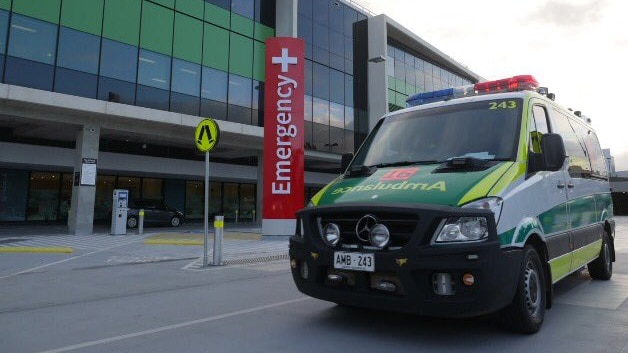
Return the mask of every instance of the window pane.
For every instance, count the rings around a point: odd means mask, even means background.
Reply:
[[[357,13],[354,9],[349,6],[345,6],[344,9],[344,35],[352,37],[353,29],[353,23],[357,21]]]
[[[214,101],[215,100],[201,99],[201,116],[221,120],[227,120],[227,104],[222,102]]]
[[[65,27],[61,27],[59,36],[58,55],[58,60],[57,65],[62,67],[94,74],[98,72],[98,65],[100,45],[100,37],[95,36],[71,29]]]
[[[330,75],[329,68],[325,66],[314,63],[313,80],[313,96],[321,98],[327,100],[329,99],[329,85]]]
[[[197,116],[199,115],[200,102],[200,98],[197,96],[192,96],[175,92],[171,92],[170,97],[170,111],[185,114]]]
[[[329,23],[332,30],[340,32],[343,32],[344,28],[344,15],[342,2],[334,1],[330,3],[329,14]]]
[[[229,74],[229,88],[228,103],[234,105],[242,106],[244,107],[251,108],[252,104],[252,80],[247,78],[232,74]]]
[[[232,0],[231,7],[232,12],[236,13],[251,19],[254,19],[254,1],[250,0]]]
[[[54,91],[56,92],[91,98],[96,98],[97,90],[97,76],[92,74],[57,67],[54,85]]]
[[[107,0],[105,4],[103,27],[103,37],[109,38],[132,45],[138,46],[139,41],[140,19],[142,2],[138,0]]]
[[[142,194],[143,192],[142,198],[146,199],[159,200],[163,200],[163,196],[162,187],[163,181],[162,179],[144,178],[142,182]]]
[[[169,91],[156,88],[139,85],[137,87],[136,105],[144,107],[168,111],[169,109]]]
[[[256,201],[255,184],[240,184],[240,209],[239,220],[241,221],[250,222],[255,221],[256,205]]]
[[[167,56],[146,50],[142,49],[141,48],[139,58],[139,64],[138,83],[141,84],[166,90],[170,89],[170,64],[171,58]]]
[[[53,86],[52,86],[54,71],[54,66],[28,60],[11,57],[6,57],[6,64],[4,82],[8,84],[12,84],[44,90],[52,91]]]
[[[55,60],[55,50],[57,34],[57,26],[49,23],[29,18],[21,15],[13,14],[10,33],[9,48],[9,55],[21,58],[48,64],[54,64]]]
[[[344,128],[344,106],[340,104],[334,103],[330,103],[330,125],[335,127]]]
[[[239,209],[238,184],[232,183],[224,183],[224,207],[223,211],[225,220],[235,221],[236,213]]]
[[[141,191],[140,184],[140,177],[130,177],[118,177],[118,181],[117,188],[120,189],[125,189],[129,190],[129,200],[135,200],[141,198],[140,189]]]
[[[26,217],[25,211],[27,208],[27,199],[29,180],[27,171],[19,170],[14,170],[0,169],[0,221],[25,221]]]
[[[353,107],[354,105],[354,100],[353,95],[354,89],[353,84],[354,86],[354,81],[353,76],[349,75],[345,75],[345,79],[344,88],[345,92],[344,97],[345,95],[345,100],[344,104],[348,106]]]
[[[329,125],[329,102],[325,100],[317,98],[313,98],[313,122],[325,125]]]
[[[52,221],[57,220],[59,201],[60,178],[60,174],[56,173],[38,172],[31,173],[29,197],[28,201],[27,220],[37,220]]]
[[[314,23],[313,32],[313,40],[314,40],[313,44],[318,47],[329,51],[329,28],[319,23]]]
[[[230,36],[229,67],[229,71],[241,76],[252,77],[253,63],[253,40],[237,34],[233,33]]]
[[[100,76],[98,86],[98,99],[100,100],[111,101],[120,103],[133,105],[135,102],[135,84],[124,81],[114,79]]]
[[[173,24],[174,20],[174,11],[159,6],[150,2],[144,1],[142,7],[141,32],[141,47],[157,52],[168,55],[172,55]]]
[[[6,50],[6,41],[8,30],[8,22],[9,16],[7,11],[0,10],[0,55],[5,54]]]
[[[344,86],[345,77],[344,73],[336,70],[330,70],[330,100],[340,104],[344,104],[345,99],[344,94],[345,93]]]
[[[198,181],[186,181],[186,190],[185,194],[186,198],[185,203],[185,211],[184,211],[186,219],[199,219],[203,218],[203,213],[204,209],[203,205],[204,201],[204,186],[202,182]]]
[[[345,107],[345,129],[353,131],[354,129],[354,120],[355,122],[354,113],[354,108],[346,106]]]
[[[124,81],[135,82],[137,73],[137,66],[138,48],[136,47],[107,39],[103,39],[102,46],[100,69],[100,75]]]
[[[188,16],[176,12],[175,23],[175,28],[173,46],[173,56],[195,63],[201,63],[202,53],[202,45],[201,45],[203,34],[203,22]],[[201,11],[203,5],[201,2]]]
[[[172,91],[198,97],[199,93],[201,77],[201,66],[193,63],[174,58],[173,60],[172,81]]]
[[[227,102],[228,74],[225,72],[211,68],[203,67],[202,70],[202,84],[201,95],[203,98],[210,99],[216,101],[223,102]]]
[[[205,0],[205,1],[225,9],[229,10],[230,8],[230,0]]]

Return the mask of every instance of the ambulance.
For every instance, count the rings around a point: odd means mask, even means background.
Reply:
[[[289,253],[293,279],[300,292],[313,297],[347,306],[414,313],[434,317],[469,317],[498,312],[506,325],[520,333],[535,333],[542,325],[546,310],[552,306],[553,285],[570,274],[587,268],[592,279],[610,280],[615,259],[614,243],[615,229],[608,173],[598,139],[587,118],[580,113],[559,106],[546,88],[540,87],[534,76],[522,75],[499,80],[414,95],[407,100],[409,107],[386,115],[380,119],[355,155],[343,155],[342,174],[313,197],[309,205],[297,213],[297,233],[291,237]]]

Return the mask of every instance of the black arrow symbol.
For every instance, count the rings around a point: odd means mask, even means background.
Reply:
[[[214,142],[211,132],[208,125],[204,125],[201,129],[199,136],[197,140],[198,144],[202,144],[202,141],[205,134],[206,132],[210,144]]]

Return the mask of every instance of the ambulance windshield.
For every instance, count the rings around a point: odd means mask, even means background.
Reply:
[[[517,143],[519,138],[519,126],[523,100],[512,98],[466,103],[400,113],[384,119],[369,136],[354,160],[352,168],[363,166],[382,166],[441,163],[453,158],[464,157],[486,160],[515,160]]]

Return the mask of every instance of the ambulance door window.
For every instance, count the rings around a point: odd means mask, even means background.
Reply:
[[[548,126],[547,115],[545,108],[539,105],[535,105],[532,109],[532,113],[533,119],[530,119],[530,125],[529,132],[530,130],[529,145],[529,167],[528,169],[530,173],[540,170],[542,165],[541,144],[542,135],[549,132]]]

